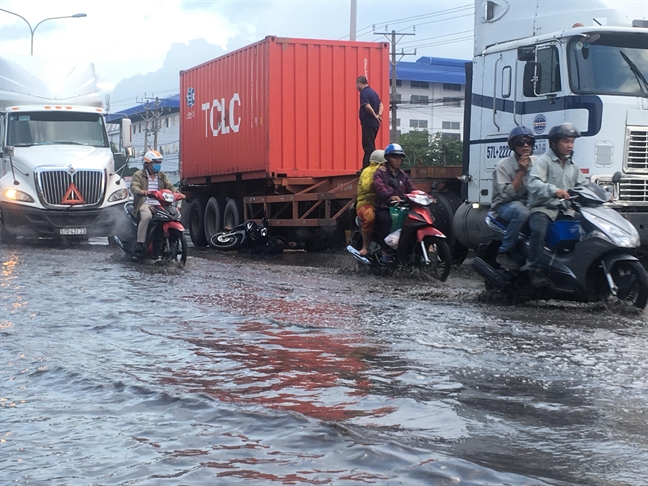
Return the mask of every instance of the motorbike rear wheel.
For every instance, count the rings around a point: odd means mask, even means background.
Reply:
[[[642,264],[638,261],[621,260],[614,263],[610,271],[611,276],[618,288],[617,293],[617,298],[622,301],[630,303],[634,306],[641,309],[645,308],[648,303],[648,275]],[[610,290],[604,276],[601,276],[598,287],[598,298],[605,301],[611,294]]]
[[[439,281],[444,282],[448,277],[451,271],[452,255],[448,244],[445,239],[433,236],[426,236],[423,241],[430,263],[425,265],[420,246],[417,242],[414,248],[415,253],[427,273]]]
[[[243,235],[237,231],[223,231],[214,234],[211,239],[210,246],[215,249],[223,251],[230,251],[239,249],[241,247],[243,239]]]
[[[188,249],[187,241],[185,235],[181,232],[177,230],[170,230],[169,244],[170,248],[169,260],[182,265],[186,265],[187,255],[187,247]]]

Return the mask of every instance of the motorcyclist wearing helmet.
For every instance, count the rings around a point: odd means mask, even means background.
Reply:
[[[571,123],[565,123],[551,128],[549,134],[549,149],[536,160],[529,175],[528,190],[528,205],[530,209],[529,225],[531,229],[530,244],[530,264],[532,268],[532,284],[536,286],[549,285],[549,280],[538,265],[548,226],[553,220],[573,218],[576,213],[563,201],[569,199],[568,189],[588,183],[585,176],[572,160],[575,139],[581,136],[579,131]]]
[[[363,256],[367,254],[371,243],[375,219],[375,203],[376,195],[373,180],[375,172],[380,166],[386,162],[383,150],[376,150],[371,153],[369,166],[363,169],[359,178],[357,191],[356,210],[357,217],[362,221],[362,235],[363,243],[360,252]]]
[[[376,206],[376,233],[382,250],[383,260],[389,261],[390,247],[385,243],[384,238],[390,233],[391,225],[391,218],[389,210],[390,203],[400,202],[406,193],[412,192],[415,189],[408,175],[400,168],[404,157],[405,153],[400,145],[392,143],[385,148],[384,155],[387,163],[377,169],[374,175],[374,184],[376,195],[375,208]]]
[[[500,266],[512,271],[519,270],[519,265],[510,255],[515,249],[519,233],[528,219],[530,212],[526,205],[528,174],[536,157],[532,155],[535,138],[532,130],[525,126],[515,126],[508,135],[508,145],[511,151],[511,155],[499,161],[496,167],[493,177],[493,187],[491,209],[496,212],[498,217],[508,223],[507,229],[498,253],[497,262]]]
[[[149,150],[144,154],[143,161],[143,168],[133,174],[131,183],[130,190],[134,197],[134,210],[139,216],[140,220],[138,225],[136,251],[142,254],[145,250],[144,245],[149,224],[152,218],[152,211],[150,207],[161,204],[155,199],[146,195],[150,187],[154,190],[168,189],[175,193],[177,190],[164,173],[160,171],[163,158],[159,151]]]

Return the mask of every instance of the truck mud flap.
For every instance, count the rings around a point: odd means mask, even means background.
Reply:
[[[479,257],[474,257],[471,263],[471,266],[488,281],[496,287],[501,289],[507,286],[511,282],[511,278],[506,272],[497,270],[492,267]]]

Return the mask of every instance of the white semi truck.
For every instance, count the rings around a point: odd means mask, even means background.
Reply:
[[[0,57],[0,237],[2,241],[11,241],[18,237],[41,238],[83,238],[108,236],[112,234],[114,224],[122,214],[124,201],[129,197],[128,188],[120,176],[115,173],[113,155],[106,132],[105,115],[96,85],[93,63],[72,60],[32,57],[18,59]],[[122,121],[122,147],[129,147],[131,139],[130,119]]]
[[[617,188],[616,208],[639,230],[644,256],[648,251],[648,10],[645,2],[606,0],[575,1],[527,0],[476,0],[474,58],[467,70],[465,135],[462,197],[467,201],[456,211],[453,221],[454,234],[460,243],[469,248],[476,248],[488,238],[489,231],[483,220],[490,207],[493,171],[498,161],[510,154],[506,136],[514,126],[525,125],[534,131],[536,139],[535,154],[546,151],[550,127],[566,122],[574,124],[583,134],[575,143],[574,160],[590,180],[604,186],[612,185],[612,175],[621,171],[622,179]]]

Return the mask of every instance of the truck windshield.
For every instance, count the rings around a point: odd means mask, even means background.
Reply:
[[[569,74],[572,91],[576,93],[590,93],[648,97],[648,36],[642,33],[605,33],[593,42],[589,43],[581,37],[572,39],[568,45]]]
[[[9,118],[7,138],[9,145],[16,146],[48,145],[55,144],[69,144],[99,147],[109,147],[103,117],[98,113],[90,113],[51,111],[43,112],[25,112],[9,114]]]

